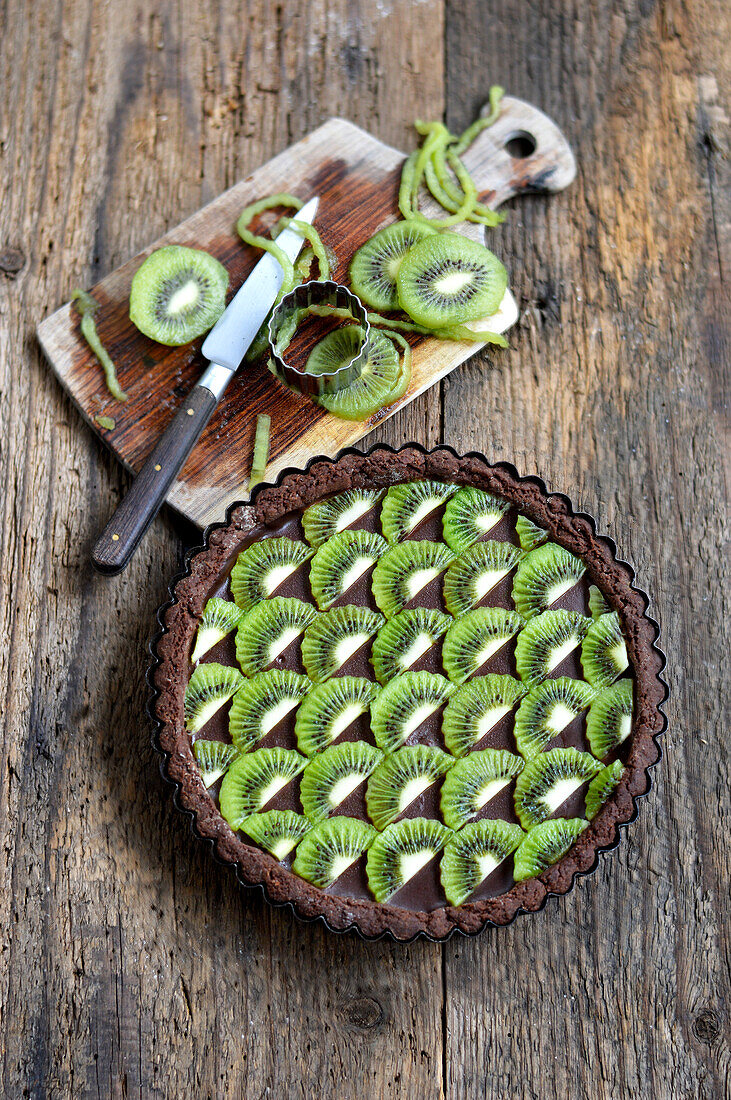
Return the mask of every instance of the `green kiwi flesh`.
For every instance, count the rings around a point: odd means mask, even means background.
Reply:
[[[427,236],[413,247],[401,261],[397,278],[399,306],[417,323],[432,328],[488,317],[498,310],[507,286],[507,273],[502,263],[483,245],[454,233],[442,233]]]
[[[351,288],[360,299],[376,310],[397,310],[399,306],[396,280],[399,268],[405,255],[417,242],[434,233],[434,229],[412,222],[400,221],[381,230],[368,240],[354,255],[350,267]]]
[[[400,358],[394,343],[386,336],[372,328],[370,335],[370,348],[368,357],[358,378],[348,386],[335,392],[320,394],[317,399],[318,403],[332,414],[342,419],[361,421],[368,419],[394,400],[392,394],[402,378]],[[306,369],[309,373],[331,373],[357,354],[360,346],[360,339],[354,325],[345,328],[337,329],[326,335],[313,349],[308,358]]]
[[[213,257],[204,251],[173,245],[156,250],[144,262],[133,277],[130,294],[130,319],[143,334],[163,345],[177,346],[189,343],[209,330],[224,312],[228,280],[226,269]]]

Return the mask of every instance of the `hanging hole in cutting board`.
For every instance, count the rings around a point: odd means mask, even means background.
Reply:
[[[525,159],[534,153],[537,146],[537,142],[534,136],[525,131],[520,131],[511,135],[505,142],[503,147],[510,156],[515,159]]]

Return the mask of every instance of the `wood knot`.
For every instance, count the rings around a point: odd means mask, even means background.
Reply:
[[[365,1030],[370,1029],[378,1025],[384,1018],[383,1008],[378,1001],[371,997],[366,996],[354,999],[345,1005],[343,1011],[345,1018],[350,1025]]]
[[[8,277],[13,279],[20,272],[25,263],[25,254],[19,249],[8,248],[0,250],[0,271]]]
[[[693,1022],[693,1031],[697,1039],[701,1042],[711,1045],[718,1039],[721,1031],[721,1019],[718,1013],[708,1007],[701,1010],[695,1018]]]

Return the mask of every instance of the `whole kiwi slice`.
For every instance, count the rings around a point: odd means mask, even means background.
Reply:
[[[402,260],[398,273],[397,286],[400,306],[417,323],[434,328],[489,316],[497,311],[507,287],[507,273],[503,264],[485,246],[457,234],[445,233],[427,236],[413,247]]]
[[[359,377],[347,387],[334,393],[323,393],[317,399],[319,404],[335,416],[349,420],[365,420],[376,413],[388,402],[401,377],[401,366],[398,351],[390,339],[372,328],[370,338],[370,352]],[[313,349],[308,358],[306,368],[308,373],[332,373],[359,352],[360,333],[356,325],[345,328],[336,329],[326,335]]]
[[[398,271],[405,254],[419,241],[435,232],[432,228],[412,221],[400,221],[381,230],[371,238],[355,253],[350,266],[350,278],[353,292],[375,310],[395,310],[400,308],[396,284]]]
[[[186,344],[209,330],[224,312],[226,292],[228,288],[228,274],[220,262],[204,251],[180,246],[167,246],[153,252],[144,262],[133,277],[130,295],[130,319],[143,334],[164,345],[175,346]]]

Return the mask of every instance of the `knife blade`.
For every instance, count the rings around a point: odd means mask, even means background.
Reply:
[[[92,563],[98,571],[110,575],[118,573],[125,568],[146,531],[162,505],[169,489],[187,459],[275,301],[283,280],[282,267],[273,256],[266,253],[242,285],[202,345],[202,353],[209,365],[159,440],[96,543],[91,557]],[[276,241],[293,263],[304,245],[304,238],[292,227],[287,227],[277,236]],[[315,196],[296,213],[297,220],[312,224],[320,201]]]

